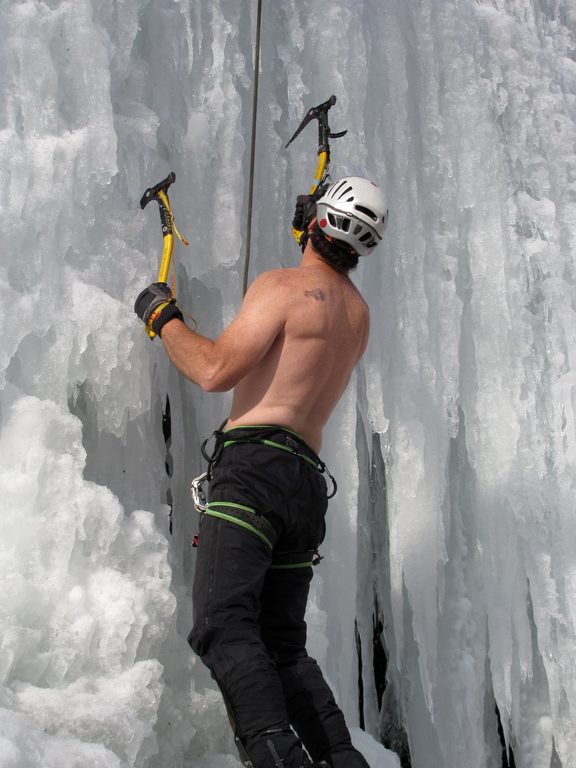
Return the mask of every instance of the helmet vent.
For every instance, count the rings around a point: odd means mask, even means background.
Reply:
[[[351,224],[351,219],[347,217],[336,216],[331,212],[327,212],[328,220],[331,226],[340,231],[345,232],[349,232]]]
[[[352,191],[352,187],[349,186],[337,196],[340,201],[344,196],[348,194]],[[354,198],[353,196],[346,201],[349,202],[353,202]]]
[[[332,191],[332,197],[335,197],[340,190],[348,183],[346,178]],[[350,188],[351,187],[347,188],[350,189]]]
[[[378,216],[370,209],[364,206],[360,205],[355,205],[355,209],[360,212],[363,213],[375,221],[378,221]]]

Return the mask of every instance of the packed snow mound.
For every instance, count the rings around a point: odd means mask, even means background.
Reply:
[[[83,479],[85,452],[81,442],[81,421],[53,403],[25,396],[14,403],[0,438],[0,478],[3,533],[0,542],[0,702],[26,715],[46,734],[104,745],[130,766],[154,748],[154,729],[163,687],[162,666],[154,656],[169,631],[176,601],[169,588],[171,573],[167,560],[167,542],[149,512],[137,511],[126,517],[117,499],[108,489]]]
[[[74,738],[51,736],[33,720],[11,710],[0,708],[0,768],[125,768],[125,764],[112,752],[99,743],[90,743]]]

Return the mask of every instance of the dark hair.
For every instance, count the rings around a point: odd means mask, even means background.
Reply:
[[[326,236],[316,223],[309,235],[311,241],[315,251],[331,266],[338,271],[343,272],[347,272],[356,268],[358,263],[359,258],[355,250],[347,243],[330,238]]]

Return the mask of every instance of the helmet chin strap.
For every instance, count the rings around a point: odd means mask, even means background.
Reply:
[[[310,233],[307,227],[306,229],[302,234],[299,242],[303,253],[310,238]],[[335,240],[330,236],[325,234],[320,228],[316,222],[313,227],[313,231],[317,231],[327,242],[332,242]]]
[[[310,196],[311,198],[305,218],[306,222],[306,227],[300,237],[299,244],[303,253],[310,236],[309,229],[310,223],[316,215],[316,199],[320,197],[327,185],[322,185]],[[318,230],[325,240],[329,242],[334,242],[335,238],[323,232],[316,222],[313,228]],[[341,246],[345,247],[348,244],[341,242]],[[354,249],[350,247],[350,251],[354,253]]]

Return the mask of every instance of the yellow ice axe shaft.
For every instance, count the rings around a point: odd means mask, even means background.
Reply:
[[[328,150],[323,150],[318,153],[317,165],[313,182],[310,188],[309,192],[310,196],[314,194],[324,179],[325,174],[329,159],[329,154]],[[294,237],[299,244],[303,233],[303,231],[299,230],[292,226],[292,233]]]
[[[319,185],[323,181],[324,175],[329,158],[329,154],[328,150],[322,150],[318,155],[317,165],[314,180],[312,184],[310,189],[309,194],[314,194]]]
[[[163,230],[163,251],[160,265],[158,273],[157,282],[167,283],[168,279],[171,262],[174,246],[173,222],[170,204],[168,196],[164,190],[160,190],[158,194],[159,203],[161,206],[161,211],[164,210],[167,212],[167,219],[169,223],[169,229],[165,229],[164,222],[162,226]]]
[[[175,181],[175,173],[171,172],[165,179],[156,185],[146,190],[140,201],[141,208],[144,209],[149,202],[153,200],[157,201],[159,208],[163,238],[163,249],[161,261],[158,273],[157,282],[167,284],[174,246],[174,226],[171,208],[167,190],[171,184]],[[146,325],[146,331],[151,339],[156,336],[155,332]]]

